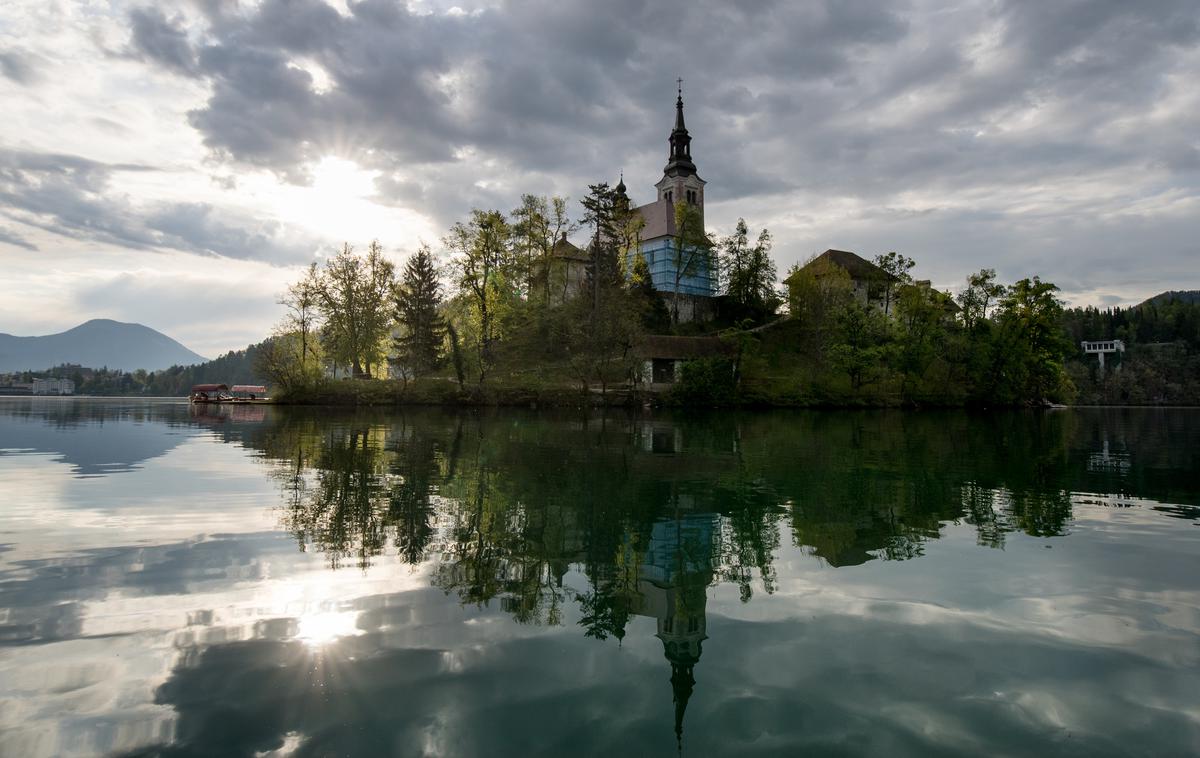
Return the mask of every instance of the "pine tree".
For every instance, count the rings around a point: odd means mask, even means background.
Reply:
[[[400,283],[395,290],[395,319],[403,327],[403,333],[395,340],[399,361],[416,376],[428,373],[438,365],[445,327],[444,322],[438,311],[441,301],[441,287],[431,251],[427,245],[422,245],[407,263]]]

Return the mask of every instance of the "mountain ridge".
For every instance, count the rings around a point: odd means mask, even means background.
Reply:
[[[1168,290],[1146,299],[1134,307],[1140,307],[1152,304],[1166,303],[1175,300],[1187,303],[1196,303],[1200,302],[1200,290]]]
[[[145,325],[102,318],[89,320],[63,332],[37,336],[22,336],[0,333],[0,371],[40,371],[66,363],[94,367],[105,366],[126,371],[141,369],[156,371],[175,365],[193,365],[209,361],[166,334]]]

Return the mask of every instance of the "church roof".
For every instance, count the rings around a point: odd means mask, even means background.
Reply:
[[[634,212],[640,215],[645,222],[642,232],[643,242],[663,237],[672,236],[676,233],[673,202],[662,199],[639,207]]]

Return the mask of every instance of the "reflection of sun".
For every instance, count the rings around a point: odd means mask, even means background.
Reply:
[[[360,633],[356,626],[356,612],[332,613],[316,613],[300,616],[298,620],[298,630],[295,638],[312,647],[318,647],[323,646],[339,638]]]

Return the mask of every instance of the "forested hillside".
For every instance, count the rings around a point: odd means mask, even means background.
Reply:
[[[1078,390],[1077,402],[1084,404],[1200,404],[1200,302],[1195,291],[1163,293],[1136,306],[1101,310],[1094,308],[1070,309],[1063,314],[1064,330],[1076,348],[1068,364],[1068,370]],[[1125,343],[1126,353],[1106,358],[1107,369],[1102,376],[1095,356],[1084,356],[1078,346],[1082,340],[1120,339]]]
[[[129,372],[110,368],[96,368],[74,365],[61,365],[51,369],[33,372],[20,372],[9,376],[11,381],[29,383],[36,377],[52,377],[72,379],[75,384],[75,393],[81,395],[110,396],[140,395],[145,396],[186,396],[191,386],[198,383],[262,384],[266,381],[255,368],[255,362],[269,340],[238,351],[232,351],[214,360],[190,366],[172,366],[161,371],[146,371],[141,369]]]

